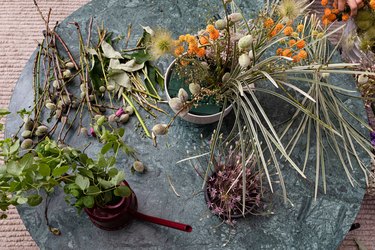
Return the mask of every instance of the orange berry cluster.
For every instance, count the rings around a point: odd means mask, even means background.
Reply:
[[[220,37],[220,33],[219,32],[214,26],[210,24],[209,26],[208,24],[204,33],[198,37],[188,34],[184,35],[180,35],[179,39],[175,41],[176,48],[175,49],[175,55],[178,56],[182,55],[185,51],[185,49],[184,45],[187,44],[187,54],[191,56],[195,55],[199,57],[204,57],[206,53],[206,51],[205,46],[210,45],[211,41],[215,41],[216,40]]]
[[[293,62],[298,62],[308,57],[308,55],[304,48],[306,46],[306,42],[302,39],[297,39],[299,38],[293,39],[296,37],[298,37],[298,33],[302,33],[304,29],[304,25],[302,24],[298,24],[296,30],[296,32],[291,25],[287,26],[286,26],[283,32],[285,36],[289,36],[290,38],[289,42],[287,43],[288,47],[284,49],[282,48],[278,48],[276,52],[277,56],[282,56],[289,57],[293,59]]]
[[[326,26],[335,21],[335,20],[342,21],[346,21],[348,20],[350,16],[349,13],[345,12],[340,12],[338,9],[338,5],[337,0],[334,0],[331,8],[328,7],[329,1],[327,0],[321,0],[321,5],[325,7],[324,14],[322,18],[322,21],[325,26]],[[375,0],[371,0],[371,1],[375,1]]]

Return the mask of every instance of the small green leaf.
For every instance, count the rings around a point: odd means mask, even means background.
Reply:
[[[55,177],[59,177],[61,176],[69,170],[71,168],[68,166],[63,166],[53,169],[52,174]]]
[[[95,202],[95,200],[93,196],[87,196],[83,197],[83,202],[84,206],[88,208],[92,208],[94,206]]]
[[[3,116],[12,113],[8,111],[9,110],[3,109],[1,107],[0,112],[0,116]]]
[[[105,189],[106,189],[110,188],[114,186],[110,181],[105,180],[101,178],[98,178],[99,185]]]
[[[8,153],[13,154],[19,149],[20,145],[20,140],[18,139],[15,143],[14,141],[14,145],[13,143],[10,148],[10,152]]]
[[[117,175],[118,171],[116,168],[111,168],[108,172],[109,177],[113,177]]]
[[[112,148],[113,144],[114,143],[110,142],[108,143],[103,146],[101,150],[101,154],[105,155],[108,151]]]
[[[25,204],[28,200],[28,198],[24,197],[18,197],[17,199],[17,203],[20,204]]]
[[[9,161],[6,166],[7,168],[7,173],[9,173],[9,174],[14,176],[18,176],[22,173],[22,169],[20,167],[17,163],[16,161]]]
[[[117,187],[114,191],[114,194],[117,196],[126,197],[130,196],[131,192],[130,188],[126,186],[121,186]]]
[[[89,186],[87,189],[87,195],[97,195],[102,191],[96,186]]]
[[[75,183],[79,186],[81,190],[85,190],[89,187],[90,183],[90,182],[88,178],[81,175],[77,175],[75,181]]]
[[[33,195],[32,195],[28,197],[28,199],[27,203],[31,206],[35,206],[39,205],[42,201],[43,200],[41,196],[37,194]]]
[[[50,175],[51,171],[50,167],[46,164],[42,163],[43,164],[39,164],[39,171],[40,175],[44,176],[45,177]]]
[[[114,185],[117,185],[125,179],[125,173],[123,171],[119,171],[116,176],[115,176],[111,179],[111,183]]]
[[[22,170],[26,168],[31,167],[31,166],[33,163],[34,159],[32,154],[31,153],[27,153],[29,154],[26,154],[21,158],[19,162],[19,166],[21,169]]]

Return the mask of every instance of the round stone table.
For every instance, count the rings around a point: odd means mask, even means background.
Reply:
[[[66,205],[61,190],[56,190],[56,194],[51,198],[48,215],[50,224],[61,230],[61,236],[54,236],[48,231],[44,217],[44,203],[34,208],[19,205],[18,210],[31,235],[41,249],[195,249],[336,249],[348,231],[358,212],[364,193],[363,176],[357,172],[353,173],[362,187],[351,188],[344,172],[328,146],[326,155],[333,156],[326,162],[328,190],[325,195],[320,192],[317,201],[313,200],[314,183],[298,178],[297,173],[281,162],[290,199],[293,204],[284,205],[278,193],[273,196],[272,205],[273,215],[262,217],[252,216],[239,220],[235,228],[224,225],[219,226],[220,220],[209,213],[200,188],[203,183],[189,163],[176,164],[176,162],[186,157],[202,144],[201,134],[205,135],[202,141],[208,141],[212,126],[198,126],[177,119],[168,136],[159,138],[158,148],[153,147],[151,141],[144,138],[133,129],[137,122],[134,117],[126,127],[125,141],[134,147],[147,168],[145,175],[132,175],[130,171],[132,160],[123,155],[118,159],[118,166],[126,171],[126,178],[136,193],[139,201],[139,210],[144,213],[189,224],[193,227],[192,233],[186,233],[147,223],[136,221],[122,230],[111,232],[101,230],[92,224],[85,213],[78,214],[74,208]],[[94,26],[103,22],[109,31],[126,34],[128,25],[132,23],[134,28],[132,46],[141,34],[141,26],[164,27],[171,30],[176,35],[187,32],[193,33],[205,26],[206,19],[218,13],[219,6],[211,0],[198,1],[194,0],[131,0],[127,1],[117,0],[94,0],[75,12],[60,25],[58,31],[68,45],[77,44],[76,28],[68,22],[78,22],[84,31],[88,26],[90,17],[94,17]],[[14,112],[22,108],[29,108],[33,103],[32,89],[32,78],[33,56],[25,68],[16,86],[9,110]],[[274,122],[282,121],[290,111],[286,104],[264,97],[264,104]],[[100,147],[93,139],[83,140],[72,134],[68,141],[71,145],[81,148],[90,140],[94,143],[87,151],[93,157]],[[252,13],[262,4],[262,0],[256,1],[243,1],[239,4],[247,14]],[[8,136],[15,132],[20,123],[20,119],[13,115],[8,118],[6,130]],[[363,103],[357,100],[345,100],[348,107],[365,117]],[[355,88],[355,80],[350,76],[340,76],[335,79],[338,84],[349,88]],[[149,126],[158,122],[165,122],[169,119],[164,116],[157,121],[147,120]],[[314,177],[313,168],[314,158],[312,155],[308,175]],[[165,70],[170,60],[159,61],[159,66]],[[169,184],[169,177],[180,197],[175,195]],[[365,154],[361,154],[362,160],[368,164],[369,160]],[[305,148],[302,140],[301,147],[296,147],[297,151]],[[301,157],[296,160],[297,164],[303,162]],[[71,50],[77,55],[77,46]]]

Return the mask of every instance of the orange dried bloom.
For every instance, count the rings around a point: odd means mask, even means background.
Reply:
[[[199,48],[197,51],[197,56],[200,57],[204,57],[206,52],[205,48],[201,47],[203,48]]]
[[[321,3],[322,6],[326,6],[328,4],[328,0],[322,0]]]
[[[335,14],[331,14],[327,16],[327,19],[332,22],[336,20],[336,18],[337,18]]]
[[[176,56],[182,55],[184,51],[184,47],[183,46],[179,46],[175,48],[175,52],[174,50]]]
[[[304,59],[308,58],[306,57],[308,56],[306,51],[304,50],[300,50],[298,54],[299,58]]]
[[[300,40],[296,42],[296,45],[298,49],[300,49],[304,48],[306,43],[305,42],[304,40]]]
[[[291,57],[292,55],[292,50],[288,49],[285,49],[282,53],[283,56],[287,57]]]
[[[277,33],[281,31],[284,27],[284,25],[280,23],[278,23],[275,27],[275,29]]]
[[[331,9],[327,8],[325,8],[324,13],[325,16],[327,16],[331,14],[331,12],[332,14]]]
[[[214,26],[215,25],[209,24],[208,26],[207,24],[206,31],[210,33],[213,32],[215,31],[213,30],[216,30]]]
[[[323,17],[323,20],[322,21],[325,26],[327,26],[331,23],[328,19],[327,17]]]
[[[278,48],[276,51],[276,55],[281,56],[283,52],[283,49],[282,48]]]
[[[296,44],[296,40],[292,39],[289,41],[289,46],[292,47]]]
[[[185,35],[180,35],[178,41],[180,42],[184,42],[186,38]]]
[[[286,36],[290,36],[293,32],[293,28],[291,26],[287,26],[284,30],[284,33]]]
[[[190,45],[189,43],[188,52],[189,55],[193,55],[197,53],[198,49],[199,49],[197,44],[195,43],[191,43]]]
[[[342,21],[346,21],[350,18],[349,14],[346,13],[342,15]],[[375,6],[375,0],[374,2],[374,8]]]
[[[196,41],[195,37],[189,34],[186,34],[185,37],[186,42],[191,43],[196,43]]]
[[[336,8],[335,8],[331,10],[332,14],[335,14],[336,15],[340,13],[340,11]]]
[[[299,24],[297,27],[297,31],[300,32],[302,32],[304,28],[304,25],[303,24]]]
[[[369,4],[369,5],[371,9],[375,10],[375,0],[371,0]]]
[[[205,45],[209,44],[209,41],[207,36],[201,36],[199,40],[199,41],[201,45]]]
[[[264,26],[265,28],[269,28],[273,26],[274,24],[274,23],[273,19],[269,18],[265,20],[267,21],[264,22]]]
[[[274,29],[270,32],[269,36],[272,37],[276,36],[277,34],[277,33],[276,29]]]
[[[295,55],[292,57],[293,61],[294,62],[298,62],[302,59],[297,55]]]
[[[220,35],[219,31],[215,29],[213,32],[209,33],[209,35],[210,39],[215,40],[217,40],[218,39]]]

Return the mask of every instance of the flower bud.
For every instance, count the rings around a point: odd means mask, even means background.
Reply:
[[[106,87],[104,86],[100,86],[99,89],[100,92],[103,93],[106,91]]]
[[[29,130],[24,130],[21,135],[23,138],[30,138],[32,136],[32,132]]]
[[[168,133],[168,125],[166,124],[157,124],[152,128],[152,132],[156,135],[164,135]]]
[[[201,86],[199,84],[195,83],[191,83],[190,85],[189,83],[189,91],[194,95],[195,95],[199,94],[201,90]]]
[[[46,126],[43,125],[39,126],[36,130],[35,135],[39,136],[43,136],[44,135],[48,132],[48,127]]]
[[[58,80],[54,80],[52,84],[54,88],[58,88],[59,86],[59,81]]]
[[[130,115],[130,116],[133,115],[134,111],[133,107],[129,106],[127,106],[124,111],[126,111],[124,112]]]
[[[239,63],[242,68],[246,68],[250,65],[251,61],[250,56],[249,58],[248,54],[242,54],[239,58]]]
[[[216,21],[215,24],[216,29],[221,30],[225,29],[227,25],[226,21],[222,19],[220,19]]]
[[[362,74],[358,76],[358,82],[359,84],[363,84],[367,83],[369,79],[368,76],[367,76],[363,74]]]
[[[252,35],[247,35],[243,37],[239,40],[238,44],[239,48],[243,50],[247,49],[252,45],[253,39]]]
[[[53,103],[46,103],[46,105],[45,105],[47,109],[52,110],[50,111],[55,111],[56,109],[56,105]]]
[[[128,121],[130,116],[128,115],[130,114],[124,113],[126,114],[122,114],[118,120],[118,122],[123,123],[129,122]]]
[[[251,60],[255,59],[254,58],[254,54],[252,50],[250,50],[248,54]]]
[[[108,85],[107,88],[107,90],[111,92],[112,91],[116,88],[115,87],[114,85]]]
[[[118,120],[118,116],[117,118],[116,114],[112,114],[108,117],[108,121],[112,123],[117,121]]]
[[[241,21],[243,18],[241,14],[242,13],[233,13],[228,16],[228,20],[229,20],[234,23]]]
[[[74,67],[74,66],[73,62],[67,62],[65,65],[65,67],[69,69],[73,69]]]
[[[133,164],[133,169],[137,172],[139,173],[143,173],[144,171],[144,167],[143,163],[139,161],[135,161]]]
[[[189,97],[187,92],[182,88],[180,88],[178,93],[178,97],[183,103],[187,101],[188,101],[188,99]]]
[[[123,114],[125,113],[122,107],[118,109],[115,114],[118,118],[119,117]]]
[[[96,134],[94,128],[90,127],[89,134],[94,137],[96,137]]]
[[[106,121],[106,117],[102,115],[97,121],[97,125],[100,126],[102,126],[105,121]]]
[[[68,69],[64,71],[63,72],[63,77],[66,78],[70,78],[72,75],[70,70]]]
[[[24,121],[25,122],[24,127],[25,130],[32,130],[34,125],[34,122],[29,118],[25,118]]]
[[[178,98],[173,98],[169,100],[169,105],[172,109],[173,111],[177,112],[183,108],[183,104],[181,100]]]
[[[28,149],[32,147],[33,145],[33,141],[30,139],[25,139],[21,144],[21,148],[24,149]]]

